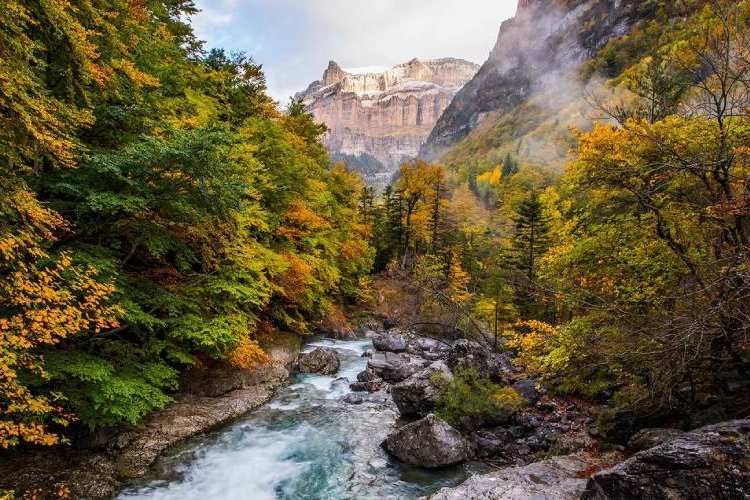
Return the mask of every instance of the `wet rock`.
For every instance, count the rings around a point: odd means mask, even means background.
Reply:
[[[504,381],[510,373],[512,368],[511,362],[508,356],[504,354],[496,353],[476,342],[465,340],[459,340],[452,344],[446,355],[446,362],[452,371],[471,369],[475,371],[482,377],[491,379],[495,381]]]
[[[428,366],[430,362],[421,358],[404,354],[396,354],[388,352],[375,352],[368,362],[367,369],[387,382],[396,383],[400,382],[420,371]]]
[[[657,446],[638,453],[622,463],[592,476],[582,498],[592,500],[617,499],[713,499],[726,500],[750,497],[750,420],[737,420],[709,426],[675,437]]]
[[[401,353],[406,351],[409,337],[398,329],[392,329],[377,333],[373,338],[372,336],[373,344],[376,350],[386,352]]]
[[[683,434],[684,432],[678,429],[666,428],[652,428],[650,429],[643,429],[635,434],[628,442],[627,447],[632,451],[636,452],[645,450],[651,448]]]
[[[472,446],[459,432],[444,421],[433,415],[429,415],[424,418],[406,425],[395,431],[384,441],[383,446],[388,452],[404,462],[413,465],[429,468],[436,468],[463,462],[472,456]]]
[[[402,416],[425,416],[434,410],[441,390],[452,377],[452,373],[445,363],[441,361],[436,361],[424,369],[416,373],[407,379],[391,387],[392,396]]]
[[[383,379],[375,374],[372,370],[367,369],[357,374],[357,382],[351,384],[350,387],[352,391],[359,392],[375,392],[386,389],[388,385]]]
[[[350,385],[350,389],[355,392],[365,392],[372,393],[387,389],[388,385],[381,379],[375,381],[365,382],[355,382]]]
[[[578,478],[579,472],[590,466],[589,462],[581,456],[562,456],[519,467],[509,467],[489,474],[474,476],[455,488],[443,488],[429,499],[434,500],[464,500],[471,499],[504,500],[534,499],[545,500],[577,500],[586,487],[586,479]]]
[[[311,352],[300,355],[298,363],[298,368],[301,373],[314,373],[326,375],[334,374],[338,371],[340,363],[336,351],[331,349],[323,348],[317,348]]]
[[[340,400],[345,403],[349,404],[358,405],[366,403],[386,404],[391,402],[391,397],[386,391],[377,391],[373,393],[359,392],[354,392],[343,396]]]

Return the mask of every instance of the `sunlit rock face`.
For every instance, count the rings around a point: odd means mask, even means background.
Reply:
[[[414,159],[439,118],[460,88],[476,74],[479,66],[460,59],[447,58],[434,60],[415,59],[391,68],[343,69],[332,60],[320,80],[313,83],[306,90],[298,95],[317,121],[325,123],[329,129],[324,141],[331,153],[356,156],[367,155],[376,159],[383,165],[380,172],[370,171],[366,173],[370,181],[388,179],[402,161]]]
[[[519,0],[516,17],[502,23],[496,44],[487,60],[472,80],[463,87],[441,117],[421,151],[421,156],[431,160],[438,157],[476,128],[487,115],[494,112],[505,113],[539,91],[553,89],[571,75],[581,63],[592,56],[611,39],[628,33],[637,20],[639,0]]]

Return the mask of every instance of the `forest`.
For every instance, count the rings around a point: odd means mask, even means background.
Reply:
[[[314,321],[334,313],[339,303],[357,295],[360,280],[368,274],[373,251],[362,241],[369,228],[357,221],[355,195],[362,187],[358,178],[341,167],[328,169],[328,156],[318,140],[323,130],[298,105],[281,114],[267,95],[261,67],[245,56],[214,50],[206,53],[182,17],[194,11],[191,1],[107,2],[83,1],[73,8],[63,0],[35,4],[13,0],[0,12],[0,83],[0,129],[2,233],[0,240],[0,446],[7,448],[23,444],[50,445],[65,442],[69,426],[96,427],[137,423],[144,415],[169,403],[181,371],[204,358],[226,358],[238,366],[252,366],[265,360],[261,344],[281,328],[306,333]]]
[[[320,142],[327,129],[293,99],[281,110],[268,94],[262,66],[246,54],[204,48],[187,19],[197,11],[191,0],[48,0],[41,2],[6,0],[0,16],[0,456],[75,443],[78,438],[105,429],[133,426],[174,401],[187,370],[219,360],[246,370],[269,363],[268,348],[283,331],[307,337],[341,327],[365,310],[436,339],[471,339],[489,352],[503,353],[550,394],[586,403],[602,435],[612,437],[650,426],[696,426],[750,415],[750,6],[749,1],[656,2],[655,15],[629,35],[613,39],[579,70],[593,124],[572,131],[563,170],[523,160],[514,149],[472,138],[438,162],[407,161],[383,194],[366,185],[340,155],[334,162]],[[444,387],[436,413],[458,427],[466,415],[522,411],[516,391],[464,371]]]

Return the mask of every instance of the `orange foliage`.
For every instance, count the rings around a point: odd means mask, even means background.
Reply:
[[[239,368],[248,369],[256,367],[260,365],[269,364],[270,358],[260,346],[257,341],[251,339],[246,336],[242,336],[238,344],[228,357],[229,362],[234,366]]]

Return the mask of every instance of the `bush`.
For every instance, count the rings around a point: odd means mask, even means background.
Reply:
[[[438,399],[436,414],[453,426],[468,429],[488,425],[500,425],[508,423],[512,417],[525,407],[528,402],[511,387],[496,384],[485,378],[480,377],[475,370],[471,369],[457,371],[453,379],[446,383]],[[439,372],[435,377],[444,377]]]

